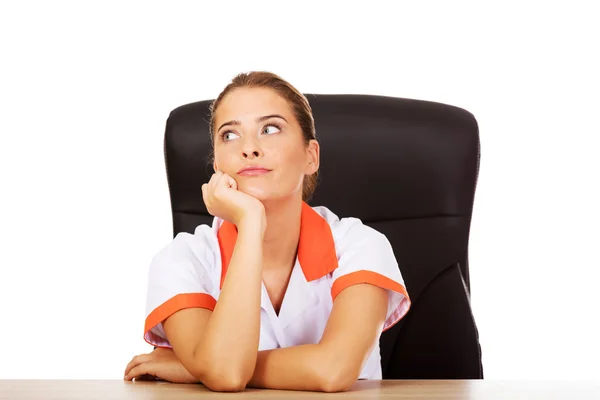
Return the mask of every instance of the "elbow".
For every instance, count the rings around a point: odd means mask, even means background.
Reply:
[[[344,392],[350,389],[350,388],[358,379],[359,374],[349,370],[348,368],[341,367],[339,368],[333,368],[329,370],[329,373],[321,375],[320,388],[322,392],[331,393]]]
[[[355,382],[355,380],[336,378],[338,379],[324,379],[321,385],[321,392],[331,393],[346,392]]]
[[[205,377],[200,380],[206,387],[212,391],[217,392],[239,392],[244,391],[248,382],[245,378],[244,380],[240,375],[235,375],[231,374],[227,375],[219,374],[215,374]]]
[[[208,362],[208,368],[202,368],[202,370],[197,370],[193,375],[205,386],[212,391],[219,392],[239,392],[245,390],[246,387],[250,380],[251,376],[249,377],[239,369],[231,366],[217,366]]]
[[[248,363],[240,363],[220,357],[199,357],[195,359],[194,371],[190,371],[201,383],[209,389],[216,392],[239,392],[245,389],[253,375],[254,369],[248,367]]]

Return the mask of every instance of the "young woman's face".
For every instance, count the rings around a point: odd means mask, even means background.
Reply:
[[[214,168],[229,175],[235,179],[239,190],[255,197],[262,201],[297,196],[301,196],[304,176],[317,172],[319,159],[319,145],[314,139],[306,147],[301,129],[288,103],[273,90],[265,88],[238,88],[227,94],[221,101],[215,113]]]

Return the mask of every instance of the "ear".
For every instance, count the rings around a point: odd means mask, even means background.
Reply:
[[[311,175],[318,171],[319,167],[320,159],[320,147],[318,142],[313,139],[309,143],[306,149],[307,159],[307,164],[305,170],[305,175]]]

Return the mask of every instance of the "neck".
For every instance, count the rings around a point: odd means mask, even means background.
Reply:
[[[293,198],[288,200],[265,204],[265,210],[267,221],[267,227],[264,235],[263,248],[264,265],[262,269],[269,270],[289,267],[293,267],[296,257],[300,233],[302,202],[302,198]]]

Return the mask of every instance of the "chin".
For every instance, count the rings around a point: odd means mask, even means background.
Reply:
[[[259,188],[253,187],[249,188],[240,188],[239,190],[261,201],[269,200],[273,197],[271,194],[264,190]]]
[[[262,202],[268,201],[279,200],[289,197],[282,193],[265,190],[261,188],[255,187],[244,187],[240,188],[240,192],[241,191],[255,198],[256,198]]]

